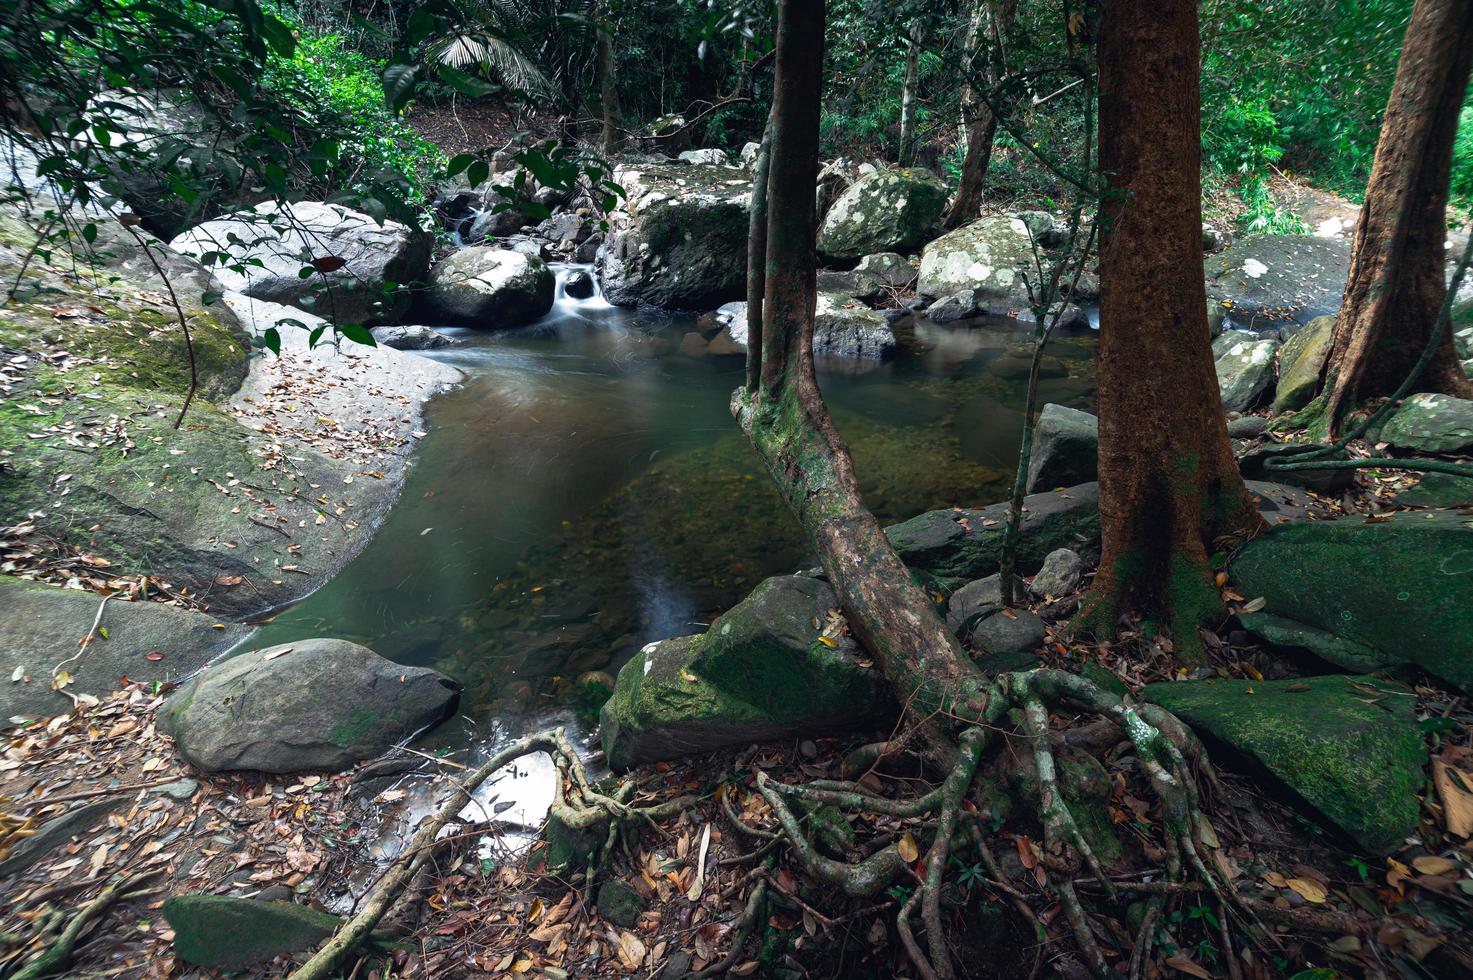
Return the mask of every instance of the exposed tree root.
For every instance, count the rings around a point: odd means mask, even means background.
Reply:
[[[158,872],[152,872],[117,879],[105,887],[99,895],[78,910],[70,919],[55,943],[13,975],[12,980],[35,980],[61,972],[69,965],[80,938],[97,920],[104,916],[115,902],[128,898],[135,885]]]
[[[758,772],[756,787],[773,811],[800,866],[809,877],[853,897],[873,896],[904,880],[917,883],[897,915],[896,928],[921,977],[949,980],[957,975],[945,933],[941,902],[948,859],[953,849],[970,846],[980,853],[996,888],[1014,900],[1042,937],[1043,932],[1023,895],[1003,881],[1002,874],[976,827],[962,817],[968,797],[977,792],[976,777],[989,738],[1006,716],[1016,710],[1038,777],[1037,811],[1045,834],[1041,864],[1086,964],[1098,976],[1110,972],[1074,883],[1076,871],[1085,870],[1085,881],[1112,898],[1129,884],[1112,882],[1085,837],[1061,789],[1049,733],[1049,710],[1075,705],[1101,715],[1119,727],[1162,806],[1166,883],[1189,885],[1214,893],[1222,904],[1230,900],[1200,856],[1196,837],[1212,835],[1191,768],[1194,763],[1212,778],[1199,742],[1172,716],[1158,708],[1131,704],[1081,677],[1061,671],[1042,669],[999,675],[988,691],[986,716],[961,731],[954,763],[940,786],[910,800],[877,797],[854,782],[825,781],[785,786]],[[826,857],[804,832],[793,804],[796,799],[813,804],[833,804],[885,818],[932,818],[930,842],[922,859],[893,842],[857,862]],[[1148,958],[1151,933],[1143,929],[1135,951],[1138,964]],[[923,944],[911,924],[918,916],[923,930]]]

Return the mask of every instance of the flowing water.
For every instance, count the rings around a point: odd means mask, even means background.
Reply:
[[[436,667],[465,686],[461,722],[431,736],[441,744],[486,748],[556,718],[583,732],[593,704],[581,703],[577,679],[587,671],[613,671],[648,641],[700,631],[765,577],[814,565],[792,520],[728,412],[729,395],[743,377],[743,356],[693,356],[691,333],[712,330],[709,322],[634,312],[561,295],[543,321],[517,331],[491,333],[451,330],[461,344],[430,355],[464,369],[467,383],[433,402],[401,498],[367,549],[326,587],[265,623],[249,642],[251,648],[322,635],[355,640],[398,662]],[[820,384],[840,430],[850,443],[865,499],[885,523],[933,508],[993,502],[1007,496],[1016,463],[1026,372],[1027,328],[1006,320],[969,330],[900,325],[904,350],[893,360],[820,362]],[[1054,338],[1041,400],[1088,407],[1093,395],[1093,333]]]

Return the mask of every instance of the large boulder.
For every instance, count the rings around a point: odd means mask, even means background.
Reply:
[[[1266,235],[1246,237],[1203,260],[1209,305],[1220,307],[1236,326],[1246,329],[1276,331],[1287,321],[1306,322],[1318,316],[1332,316],[1339,308],[1349,267],[1350,242],[1343,238],[1326,239],[1310,235]]]
[[[1244,597],[1266,600],[1261,611],[1241,615],[1244,625],[1272,643],[1308,649],[1330,662],[1352,670],[1366,671],[1414,665],[1466,690],[1473,690],[1473,526],[1452,512],[1406,513],[1372,524],[1357,517],[1285,525],[1259,535],[1238,550],[1229,568],[1233,582]]]
[[[1275,414],[1301,409],[1312,400],[1318,388],[1320,377],[1332,345],[1334,318],[1329,315],[1313,319],[1285,342],[1278,355],[1278,379],[1273,405]]]
[[[1027,292],[1022,277],[1023,272],[1032,268],[1033,254],[1027,225],[1017,217],[1000,215],[985,217],[949,232],[926,245],[923,251],[916,288],[921,295],[932,298],[951,295],[961,290],[977,290],[977,300],[988,300],[994,312],[1006,313],[1010,309],[1027,307]]]
[[[421,281],[428,266],[433,238],[394,221],[377,222],[366,214],[337,205],[316,202],[268,203],[193,227],[169,242],[173,250],[199,258],[211,267],[227,289],[258,299],[294,306],[341,323],[374,324],[395,322],[407,312],[411,301],[408,291],[396,288]]]
[[[533,322],[546,314],[552,307],[556,285],[553,273],[540,258],[517,251],[478,246],[460,250],[436,266],[431,274],[425,300],[429,313],[441,322],[484,329],[510,328]]]
[[[174,738],[179,753],[202,771],[252,770],[281,773],[310,769],[340,769],[379,755],[397,743],[450,717],[458,706],[459,688],[445,676],[429,669],[396,665],[365,647],[341,639],[310,639],[238,655],[208,668],[173,694],[159,711],[160,727]]]
[[[339,917],[298,904],[228,896],[190,894],[171,897],[164,902],[162,912],[174,933],[174,950],[180,959],[195,966],[230,971],[262,966],[281,955],[314,950],[332,936],[344,921]]]
[[[850,728],[880,721],[895,711],[884,677],[854,660],[860,649],[850,636],[830,628],[839,603],[828,583],[806,576],[783,576],[765,580],[746,599],[717,619],[704,634],[661,641],[647,646],[620,670],[614,693],[601,712],[602,743],[609,765],[616,769],[753,742]]]
[[[882,358],[893,354],[897,347],[897,340],[889,323],[882,314],[847,296],[821,292],[817,295],[813,339],[814,354],[838,357]],[[723,305],[717,312],[718,321],[725,325],[732,341],[744,348],[748,341],[747,306],[743,301]]]
[[[679,162],[693,165],[730,166],[730,161],[725,151],[718,148],[703,148],[705,149],[686,150],[679,153],[677,158]]]
[[[1473,401],[1435,393],[1418,393],[1407,397],[1371,436],[1396,447],[1431,453],[1459,452],[1473,445]]]
[[[1414,694],[1403,686],[1369,677],[1332,675],[1288,681],[1221,680],[1153,683],[1143,690],[1142,697],[1169,710],[1217,747],[1226,748],[1269,776],[1371,853],[1386,853],[1398,849],[1418,827],[1418,792],[1423,785],[1427,751],[1416,725]]]
[[[872,253],[914,250],[924,242],[940,217],[946,203],[947,189],[944,182],[923,168],[874,171],[854,183],[839,197],[825,215],[818,236],[818,251],[836,258],[853,260]]]
[[[1093,481],[1097,473],[1098,439],[1098,419],[1090,413],[1052,403],[1044,405],[1035,428],[1027,479],[1027,489],[1029,493]]]
[[[454,345],[454,339],[447,335],[422,325],[408,325],[406,326],[386,326],[373,328],[371,331],[376,343],[396,350],[409,351],[434,350]]]
[[[1271,338],[1258,338],[1234,331],[1223,335],[1214,342],[1215,366],[1224,411],[1245,411],[1257,405],[1274,381],[1274,355],[1278,348],[1278,340]]]
[[[617,167],[614,178],[627,193],[623,208],[609,216],[609,235],[598,256],[598,270],[605,298],[614,305],[628,307],[645,305],[666,309],[709,309],[744,295],[751,175],[739,168],[703,165],[640,165]]]

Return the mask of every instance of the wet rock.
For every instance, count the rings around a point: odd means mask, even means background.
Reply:
[[[1368,677],[1330,676],[1283,681],[1216,680],[1149,684],[1142,692],[1142,698],[1167,708],[1213,744],[1229,749],[1254,769],[1265,773],[1370,852],[1383,854],[1397,849],[1418,826],[1418,796],[1428,752],[1415,724],[1415,698],[1401,685]]]
[[[979,299],[998,307],[1000,312],[1028,306],[1028,295],[1021,274],[1033,268],[1033,255],[1026,224],[1016,217],[997,215],[982,218],[945,234],[924,246],[916,287],[920,294],[929,297],[945,296],[962,289],[979,289]]]
[[[264,964],[281,955],[315,949],[334,934],[343,921],[340,917],[295,904],[225,896],[196,894],[171,897],[164,902],[163,913],[174,932],[174,949],[179,958],[196,966],[233,971]]]
[[[284,773],[308,769],[339,769],[379,755],[396,743],[453,715],[460,691],[448,678],[430,669],[397,665],[360,645],[337,639],[311,639],[239,655],[207,668],[170,697],[158,714],[160,727],[174,738],[178,752],[201,771],[253,770]]]
[[[1288,339],[1279,352],[1278,371],[1279,375],[1273,405],[1275,414],[1298,410],[1308,404],[1314,396],[1319,385],[1320,376],[1331,349],[1334,320],[1333,316],[1322,316],[1312,320]]]
[[[386,285],[415,283],[424,279],[433,242],[430,236],[388,219],[381,225],[368,215],[337,205],[308,201],[286,204],[267,203],[192,227],[169,242],[172,250],[197,257],[210,253],[225,253],[229,258],[212,269],[225,287],[256,299],[293,306],[346,323],[366,325],[395,322],[407,312],[412,298],[403,290],[385,297]],[[340,265],[302,277],[304,253],[316,260],[342,260]],[[239,271],[230,267],[250,262]]]
[[[606,299],[614,305],[629,307],[645,305],[666,309],[707,309],[744,295],[751,178],[747,171],[730,167],[695,165],[642,165],[617,167],[614,178],[627,192],[623,208],[610,215],[608,238],[598,257],[598,272]]]
[[[881,358],[891,355],[897,347],[897,341],[889,322],[882,314],[848,297],[820,292],[817,297],[813,338],[814,353],[838,357]],[[748,335],[745,303],[733,302],[724,305],[717,310],[717,320],[725,325],[732,341],[745,347]]]
[[[428,308],[435,317],[448,323],[483,329],[509,328],[529,323],[545,315],[552,307],[556,279],[541,258],[516,251],[479,246],[459,250],[434,268],[425,297]]]
[[[1035,429],[1028,471],[1027,488],[1030,493],[1062,486],[1070,486],[1094,480],[1097,472],[1098,438],[1098,419],[1089,413],[1051,403],[1044,406]]]
[[[1445,453],[1462,451],[1473,445],[1473,401],[1436,393],[1420,393],[1408,396],[1396,410],[1370,434],[1373,439],[1398,447],[1426,453]]]
[[[1415,665],[1465,690],[1473,690],[1473,527],[1450,512],[1404,512],[1387,521],[1368,523],[1359,517],[1288,524],[1263,533],[1243,545],[1234,556],[1229,571],[1238,591],[1249,598],[1265,598],[1263,611],[1239,616],[1245,627],[1276,644],[1303,647],[1346,669],[1367,671]]]
[[[1065,548],[1061,548],[1049,553],[1044,560],[1043,566],[1029,585],[1029,590],[1039,598],[1057,597],[1065,595],[1073,591],[1082,578],[1085,566],[1082,558],[1075,551]]]
[[[956,291],[934,302],[926,309],[926,316],[931,322],[938,325],[947,325],[978,315],[980,311],[975,290],[969,288]]]
[[[1274,356],[1279,344],[1275,339],[1259,339],[1239,333],[1224,334],[1214,342],[1215,366],[1224,411],[1245,411],[1254,407],[1274,381]]]
[[[564,291],[567,296],[577,299],[585,299],[593,296],[595,289],[594,279],[590,273],[582,270],[578,270],[569,274],[564,282]]]
[[[537,226],[537,233],[551,242],[566,245],[570,244],[575,245],[588,238],[594,228],[594,223],[587,218],[574,212],[564,212],[546,219]]]
[[[1000,574],[995,573],[984,578],[969,583],[954,592],[948,600],[946,619],[948,628],[954,633],[960,634],[975,620],[992,614],[1002,607]]]
[[[679,153],[677,158],[680,163],[703,166],[729,166],[730,162],[726,152],[718,148],[704,148],[706,149],[687,150]]]
[[[1019,609],[996,612],[975,625],[971,631],[972,643],[980,649],[992,654],[1017,653],[1030,652],[1043,642],[1047,632],[1042,619],[1030,610]]]
[[[601,713],[602,742],[609,765],[616,769],[758,741],[830,732],[874,723],[895,711],[883,676],[854,662],[858,647],[848,635],[827,638],[834,646],[819,641],[820,629],[839,602],[826,582],[803,576],[784,576],[766,580],[744,601],[720,616],[703,635],[666,640],[646,646],[619,673],[614,694]]]
[[[442,349],[456,343],[452,338],[429,327],[420,325],[390,326],[373,328],[371,332],[376,342],[384,346],[399,350],[412,351]]]
[[[1222,251],[1203,260],[1210,305],[1220,306],[1239,328],[1275,330],[1287,320],[1306,322],[1318,316],[1333,316],[1340,305],[1349,266],[1350,241],[1342,238],[1324,239],[1309,235],[1247,236]]]
[[[940,217],[947,198],[946,184],[925,169],[875,171],[855,182],[838,198],[824,217],[818,236],[818,248],[821,253],[838,258],[856,259],[870,253],[912,250],[923,243]]]
[[[599,888],[595,905],[601,918],[627,928],[633,926],[645,908],[645,902],[636,889],[626,881],[619,879],[608,879]]]

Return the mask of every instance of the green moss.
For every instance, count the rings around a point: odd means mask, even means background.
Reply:
[[[200,966],[234,971],[263,964],[282,954],[313,949],[332,936],[343,920],[338,917],[300,905],[221,896],[185,895],[170,898],[164,903],[163,912],[174,932],[174,949],[181,960]]]
[[[1164,683],[1147,686],[1141,696],[1170,710],[1200,734],[1250,760],[1368,850],[1380,853],[1394,849],[1416,829],[1426,750],[1415,724],[1413,695],[1403,686],[1366,677],[1329,676],[1281,682],[1217,681]]]

